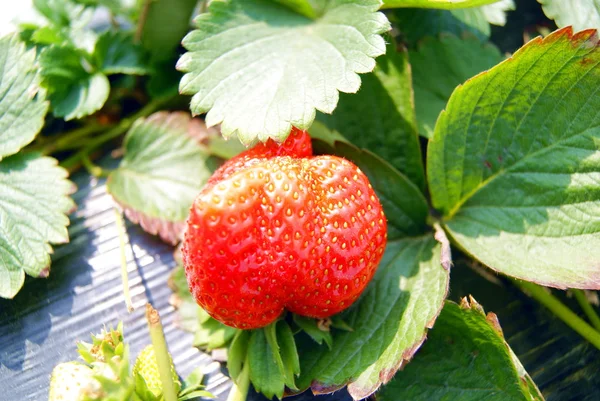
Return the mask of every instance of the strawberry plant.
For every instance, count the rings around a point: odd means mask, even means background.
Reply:
[[[511,0],[153,0],[33,0],[34,19],[15,24],[15,30],[0,39],[0,298],[12,299],[35,278],[52,279],[52,247],[69,241],[69,215],[78,205],[69,175],[80,169],[105,182],[121,223],[121,215],[177,249],[170,283],[182,328],[194,334],[194,345],[205,351],[227,349],[227,371],[233,381],[230,400],[246,400],[251,386],[269,399],[311,390],[316,395],[346,388],[352,399],[449,399],[540,400],[544,397],[506,341],[498,318],[469,296],[456,303],[447,300],[454,263],[473,266],[483,276],[524,292],[600,350],[600,321],[593,301],[600,286],[600,96],[599,7],[588,0],[539,0],[538,11],[548,16],[534,34],[502,28],[517,5]],[[144,350],[131,371],[121,327],[96,336],[92,345],[79,347],[83,361],[63,363],[55,369],[49,399],[169,400],[206,396],[197,373],[185,385],[173,372],[162,336],[152,329],[153,346]],[[511,35],[527,43],[501,50],[494,44]],[[123,261],[125,297],[131,311],[126,265]],[[125,227],[119,223],[123,260]]]
[[[170,355],[167,350],[158,312],[148,304],[146,312],[152,343],[144,348],[137,357],[131,371],[129,363],[129,348],[124,339],[122,322],[116,328],[104,329],[99,335],[92,335],[92,343],[78,342],[78,351],[81,361],[73,361],[61,363],[54,368],[50,382],[49,401],[92,400],[132,400],[141,401],[178,400],[182,401],[202,397],[213,398],[212,394],[202,389],[203,374],[200,368],[196,370],[182,383],[179,378]]]

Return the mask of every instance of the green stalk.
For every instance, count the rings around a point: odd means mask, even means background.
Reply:
[[[54,142],[47,145],[42,149],[42,153],[46,155],[71,148],[72,144],[78,140],[105,130],[112,127],[96,123],[93,123],[65,133],[58,138]]]
[[[82,159],[82,163],[86,169],[92,176],[97,177],[104,177],[108,176],[108,171],[107,171],[96,165],[90,160],[89,155],[85,155]]]
[[[533,283],[529,282],[512,279],[512,281],[526,293],[546,307],[565,323],[597,348],[600,349],[600,333],[574,313],[557,298],[550,293],[545,288]]]
[[[135,33],[134,38],[135,43],[140,43],[142,38],[144,29],[148,16],[151,0],[145,0],[142,7],[139,19],[137,25]]]
[[[120,211],[116,208],[114,208],[115,216],[119,239],[120,247],[121,269],[123,292],[124,297],[127,308],[130,313],[134,310],[131,298],[129,289],[128,276],[126,255],[125,246],[125,226],[123,218]]]
[[[71,170],[81,162],[83,158],[87,156],[93,151],[104,143],[121,135],[129,129],[137,119],[147,116],[161,107],[174,98],[171,96],[167,96],[162,98],[158,98],[150,102],[136,113],[128,117],[124,118],[115,126],[101,135],[94,138],[82,149],[62,162],[61,166],[67,170]]]
[[[577,289],[571,289],[574,295],[580,306],[592,324],[595,329],[600,332],[600,318],[588,300],[584,291]]]
[[[227,397],[227,401],[245,401],[247,397],[250,382],[249,369],[249,364],[247,358],[240,373],[237,378],[233,383],[232,387]]]
[[[44,137],[40,142],[28,148],[33,151],[38,151],[45,155],[51,154],[55,152],[71,149],[78,139],[84,138],[107,129],[109,126],[97,123],[91,123],[60,134],[58,138],[50,137]]]
[[[178,398],[176,389],[171,372],[171,363],[163,330],[158,311],[157,311],[148,303],[146,306],[146,317],[150,333],[151,340],[154,350],[159,371],[159,375],[163,389],[163,393],[164,401],[177,401]]]

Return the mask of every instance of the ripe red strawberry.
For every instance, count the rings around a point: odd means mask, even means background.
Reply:
[[[215,172],[191,208],[183,249],[183,257],[190,289],[196,300],[211,316],[229,326],[245,329],[264,327],[278,318],[285,309],[304,316],[326,318],[347,308],[357,299],[372,278],[386,245],[387,224],[381,205],[366,176],[351,162],[335,156],[312,156],[310,138],[306,132],[295,129],[281,146],[272,141],[257,146],[230,160]]]

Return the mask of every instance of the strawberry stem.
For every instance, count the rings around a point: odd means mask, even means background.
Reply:
[[[97,177],[104,177],[108,176],[108,172],[103,169],[99,166],[94,164],[89,157],[89,155],[85,155],[82,159],[82,163],[86,169],[92,176]]]
[[[227,397],[227,401],[244,401],[246,400],[250,382],[249,369],[249,364],[247,358],[246,358],[241,371],[237,378],[233,383],[232,387]]]
[[[597,348],[600,349],[600,333],[573,312],[558,299],[550,293],[548,289],[530,282],[513,279],[511,279],[513,283],[517,285],[523,291],[546,307],[566,324]]]
[[[118,137],[127,131],[137,119],[148,116],[149,115],[166,104],[174,98],[173,96],[165,96],[151,101],[145,106],[134,114],[122,119],[117,125],[100,135],[93,137],[86,146],[73,155],[60,163],[62,167],[70,171],[81,162],[82,158],[83,158],[91,153],[99,147],[110,140]]]
[[[151,340],[154,350],[159,371],[159,375],[163,389],[163,396],[165,401],[177,401],[178,398],[176,389],[171,372],[171,364],[163,329],[158,311],[152,307],[152,305],[148,303],[146,306],[146,317],[150,333]]]
[[[44,137],[34,145],[29,147],[28,149],[34,151],[40,151],[43,155],[48,155],[53,153],[71,149],[78,144],[79,140],[84,139],[89,136],[108,129],[112,127],[95,122],[91,122],[86,125],[74,129],[60,134],[59,138],[51,137]]]
[[[122,216],[120,211],[116,208],[114,208],[115,216],[116,223],[119,237],[120,248],[121,270],[122,281],[123,289],[123,293],[128,311],[131,313],[134,309],[131,298],[129,288],[128,275],[126,255],[125,244],[125,224]]]
[[[577,289],[571,289],[574,295],[580,306],[588,318],[588,319],[592,324],[595,329],[600,332],[600,318],[588,300],[584,291]]]

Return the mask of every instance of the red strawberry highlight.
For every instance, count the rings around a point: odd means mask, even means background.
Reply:
[[[281,146],[272,141],[257,146],[230,160],[215,172],[191,208],[183,249],[184,263],[190,289],[196,300],[211,316],[227,325],[244,329],[264,327],[277,319],[285,309],[301,315],[317,318],[326,318],[347,308],[358,298],[373,276],[382,256],[386,243],[387,224],[381,205],[366,176],[351,162],[335,156],[312,156],[310,138],[306,132],[295,129]]]

